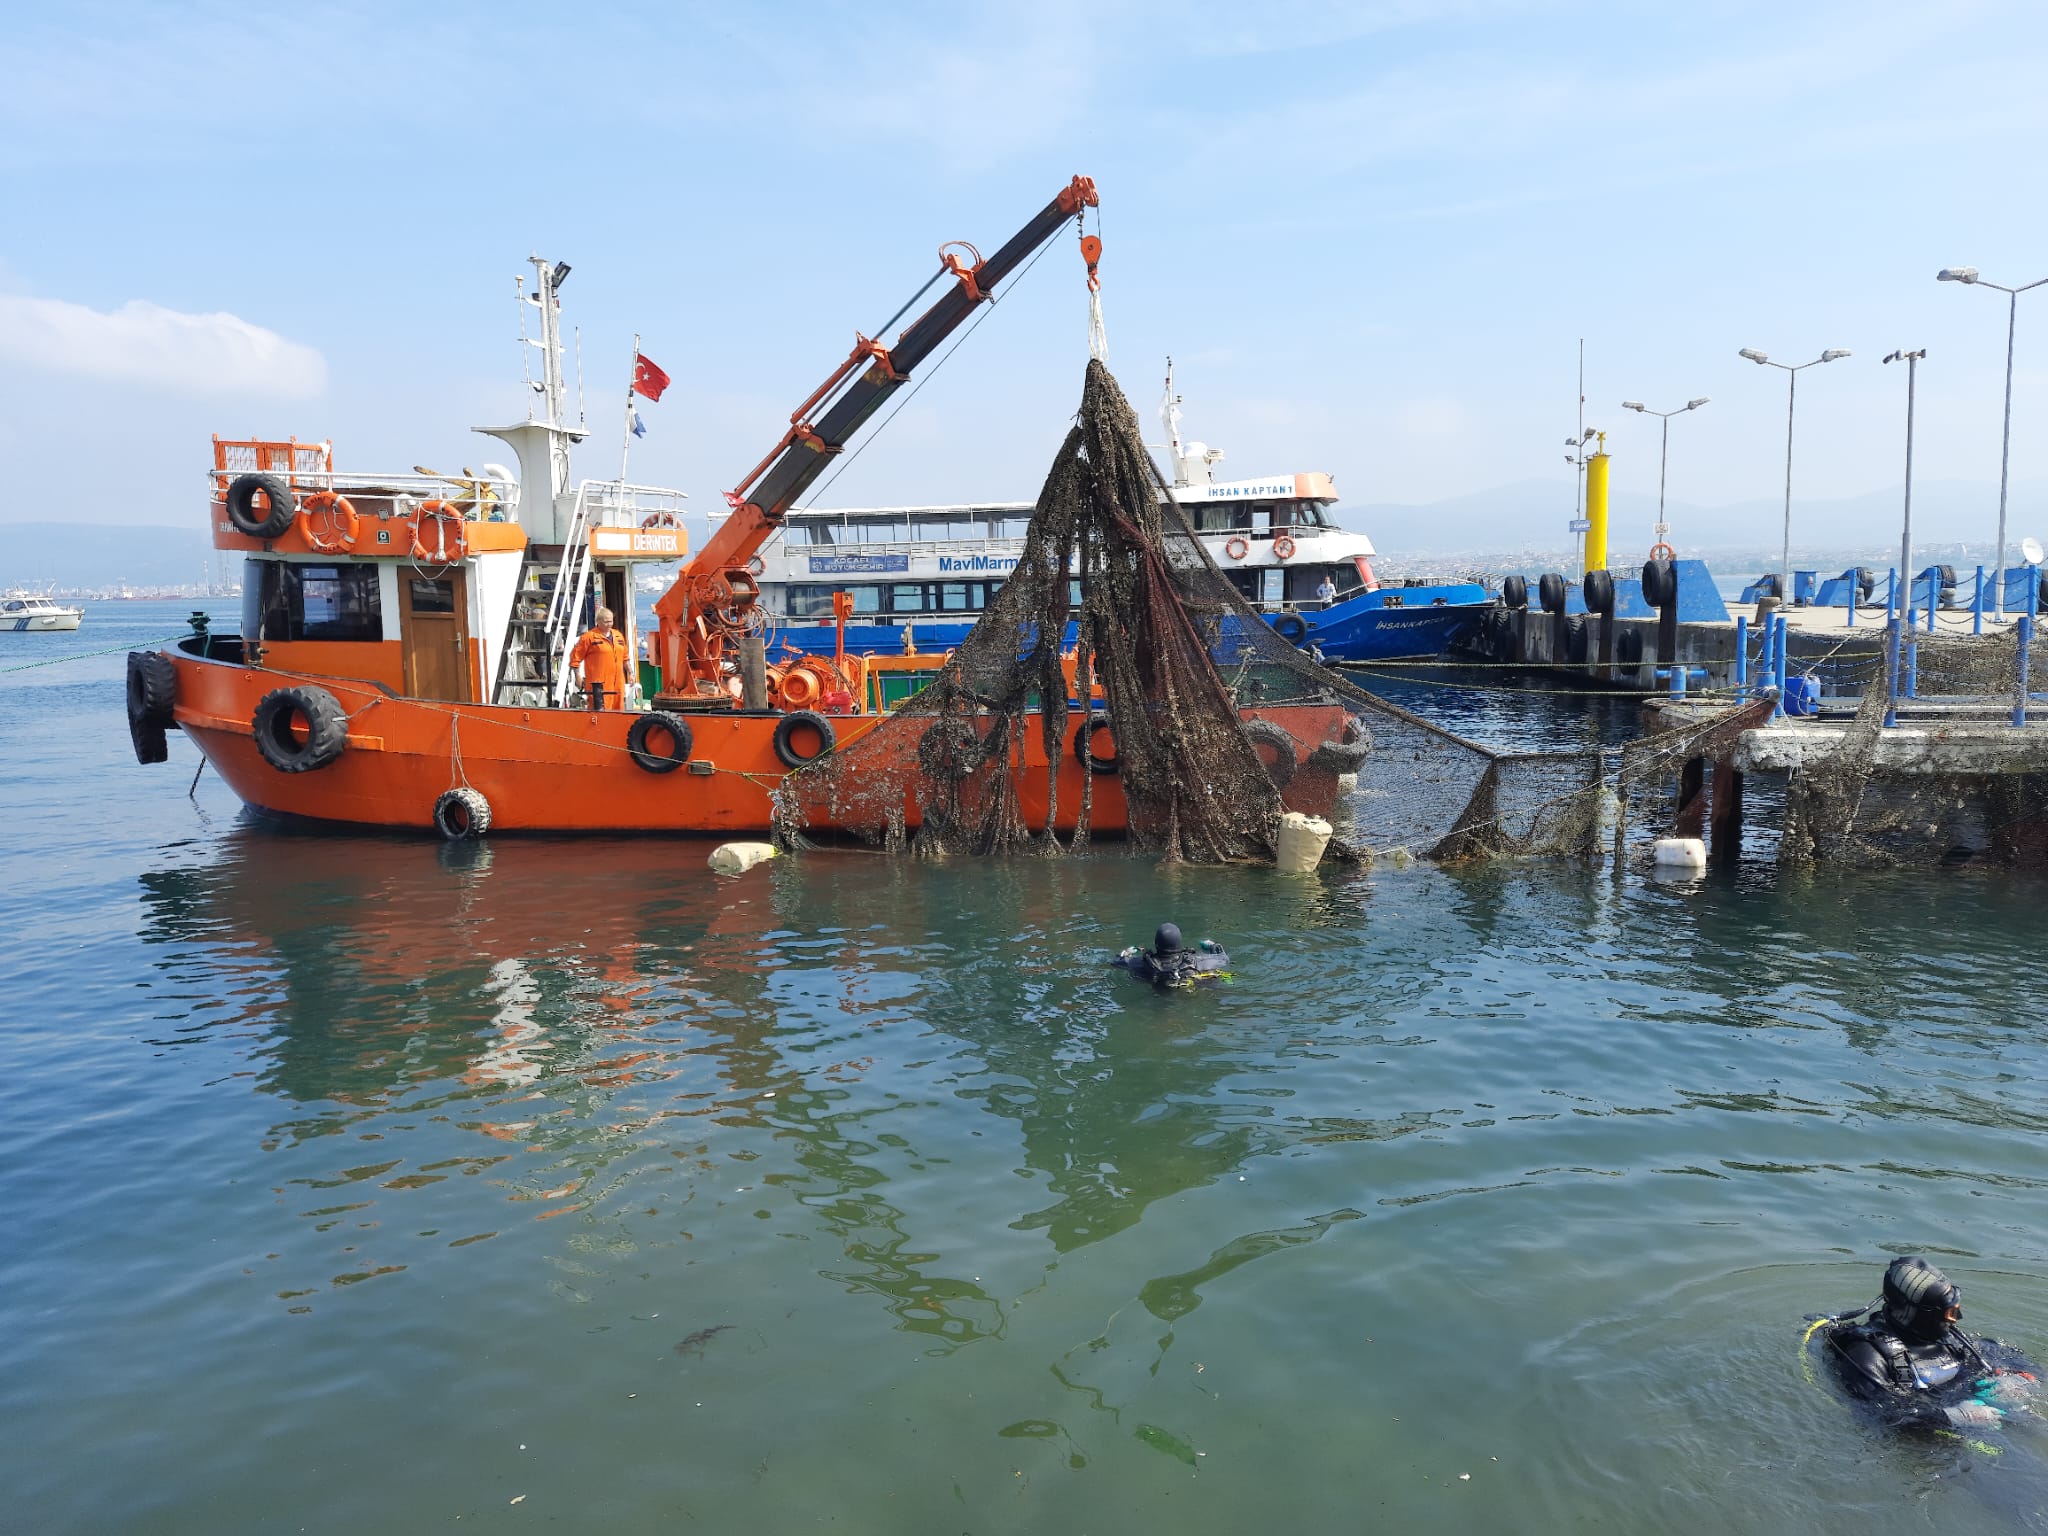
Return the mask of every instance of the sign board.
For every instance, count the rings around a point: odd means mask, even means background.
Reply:
[[[1589,533],[1591,525],[1589,520],[1583,519],[1574,519],[1568,523],[1568,531],[1577,534]]]
[[[590,529],[590,545],[593,558],[672,561],[684,558],[688,554],[687,535],[681,528],[654,528],[650,529],[600,526]]]
[[[808,556],[810,573],[814,575],[832,575],[890,573],[907,573],[909,569],[909,554],[891,554],[861,555],[857,554],[815,555]]]

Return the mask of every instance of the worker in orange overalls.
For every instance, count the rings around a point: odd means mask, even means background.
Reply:
[[[570,654],[571,664],[580,668],[589,710],[596,711],[605,708],[608,701],[613,708],[622,708],[628,647],[624,634],[614,628],[614,613],[607,607],[598,607],[594,616],[596,626],[579,637]]]

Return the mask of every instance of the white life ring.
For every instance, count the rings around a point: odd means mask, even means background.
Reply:
[[[1272,543],[1272,551],[1276,559],[1284,561],[1292,557],[1296,552],[1295,542],[1288,536],[1283,534],[1275,537]]]
[[[1241,536],[1234,536],[1224,545],[1224,551],[1228,557],[1234,560],[1242,560],[1249,554],[1249,542]]]

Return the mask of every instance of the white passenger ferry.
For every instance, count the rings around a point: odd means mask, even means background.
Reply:
[[[918,649],[950,648],[962,639],[1020,557],[1032,502],[994,502],[947,506],[792,509],[781,534],[759,554],[762,601],[789,643],[815,647],[832,624],[832,593],[845,590],[854,598],[846,648],[861,651],[905,649],[904,627],[912,627]],[[1215,478],[1222,451],[1183,440],[1170,360],[1162,409],[1173,490],[1213,558],[1247,599],[1271,616],[1293,615],[1378,590],[1370,538],[1337,526],[1330,512],[1338,496],[1328,473],[1309,472],[1240,480]]]

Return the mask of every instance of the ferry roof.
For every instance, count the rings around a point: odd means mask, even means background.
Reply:
[[[1298,499],[1324,501],[1337,501],[1333,480],[1326,472],[1310,472],[1264,478],[1174,487],[1174,493],[1183,503],[1218,500]],[[1032,511],[1034,501],[976,501],[934,505],[845,507],[841,508],[797,507],[786,513],[786,520],[818,520],[851,517],[912,517],[965,516],[981,513],[1009,516]]]

